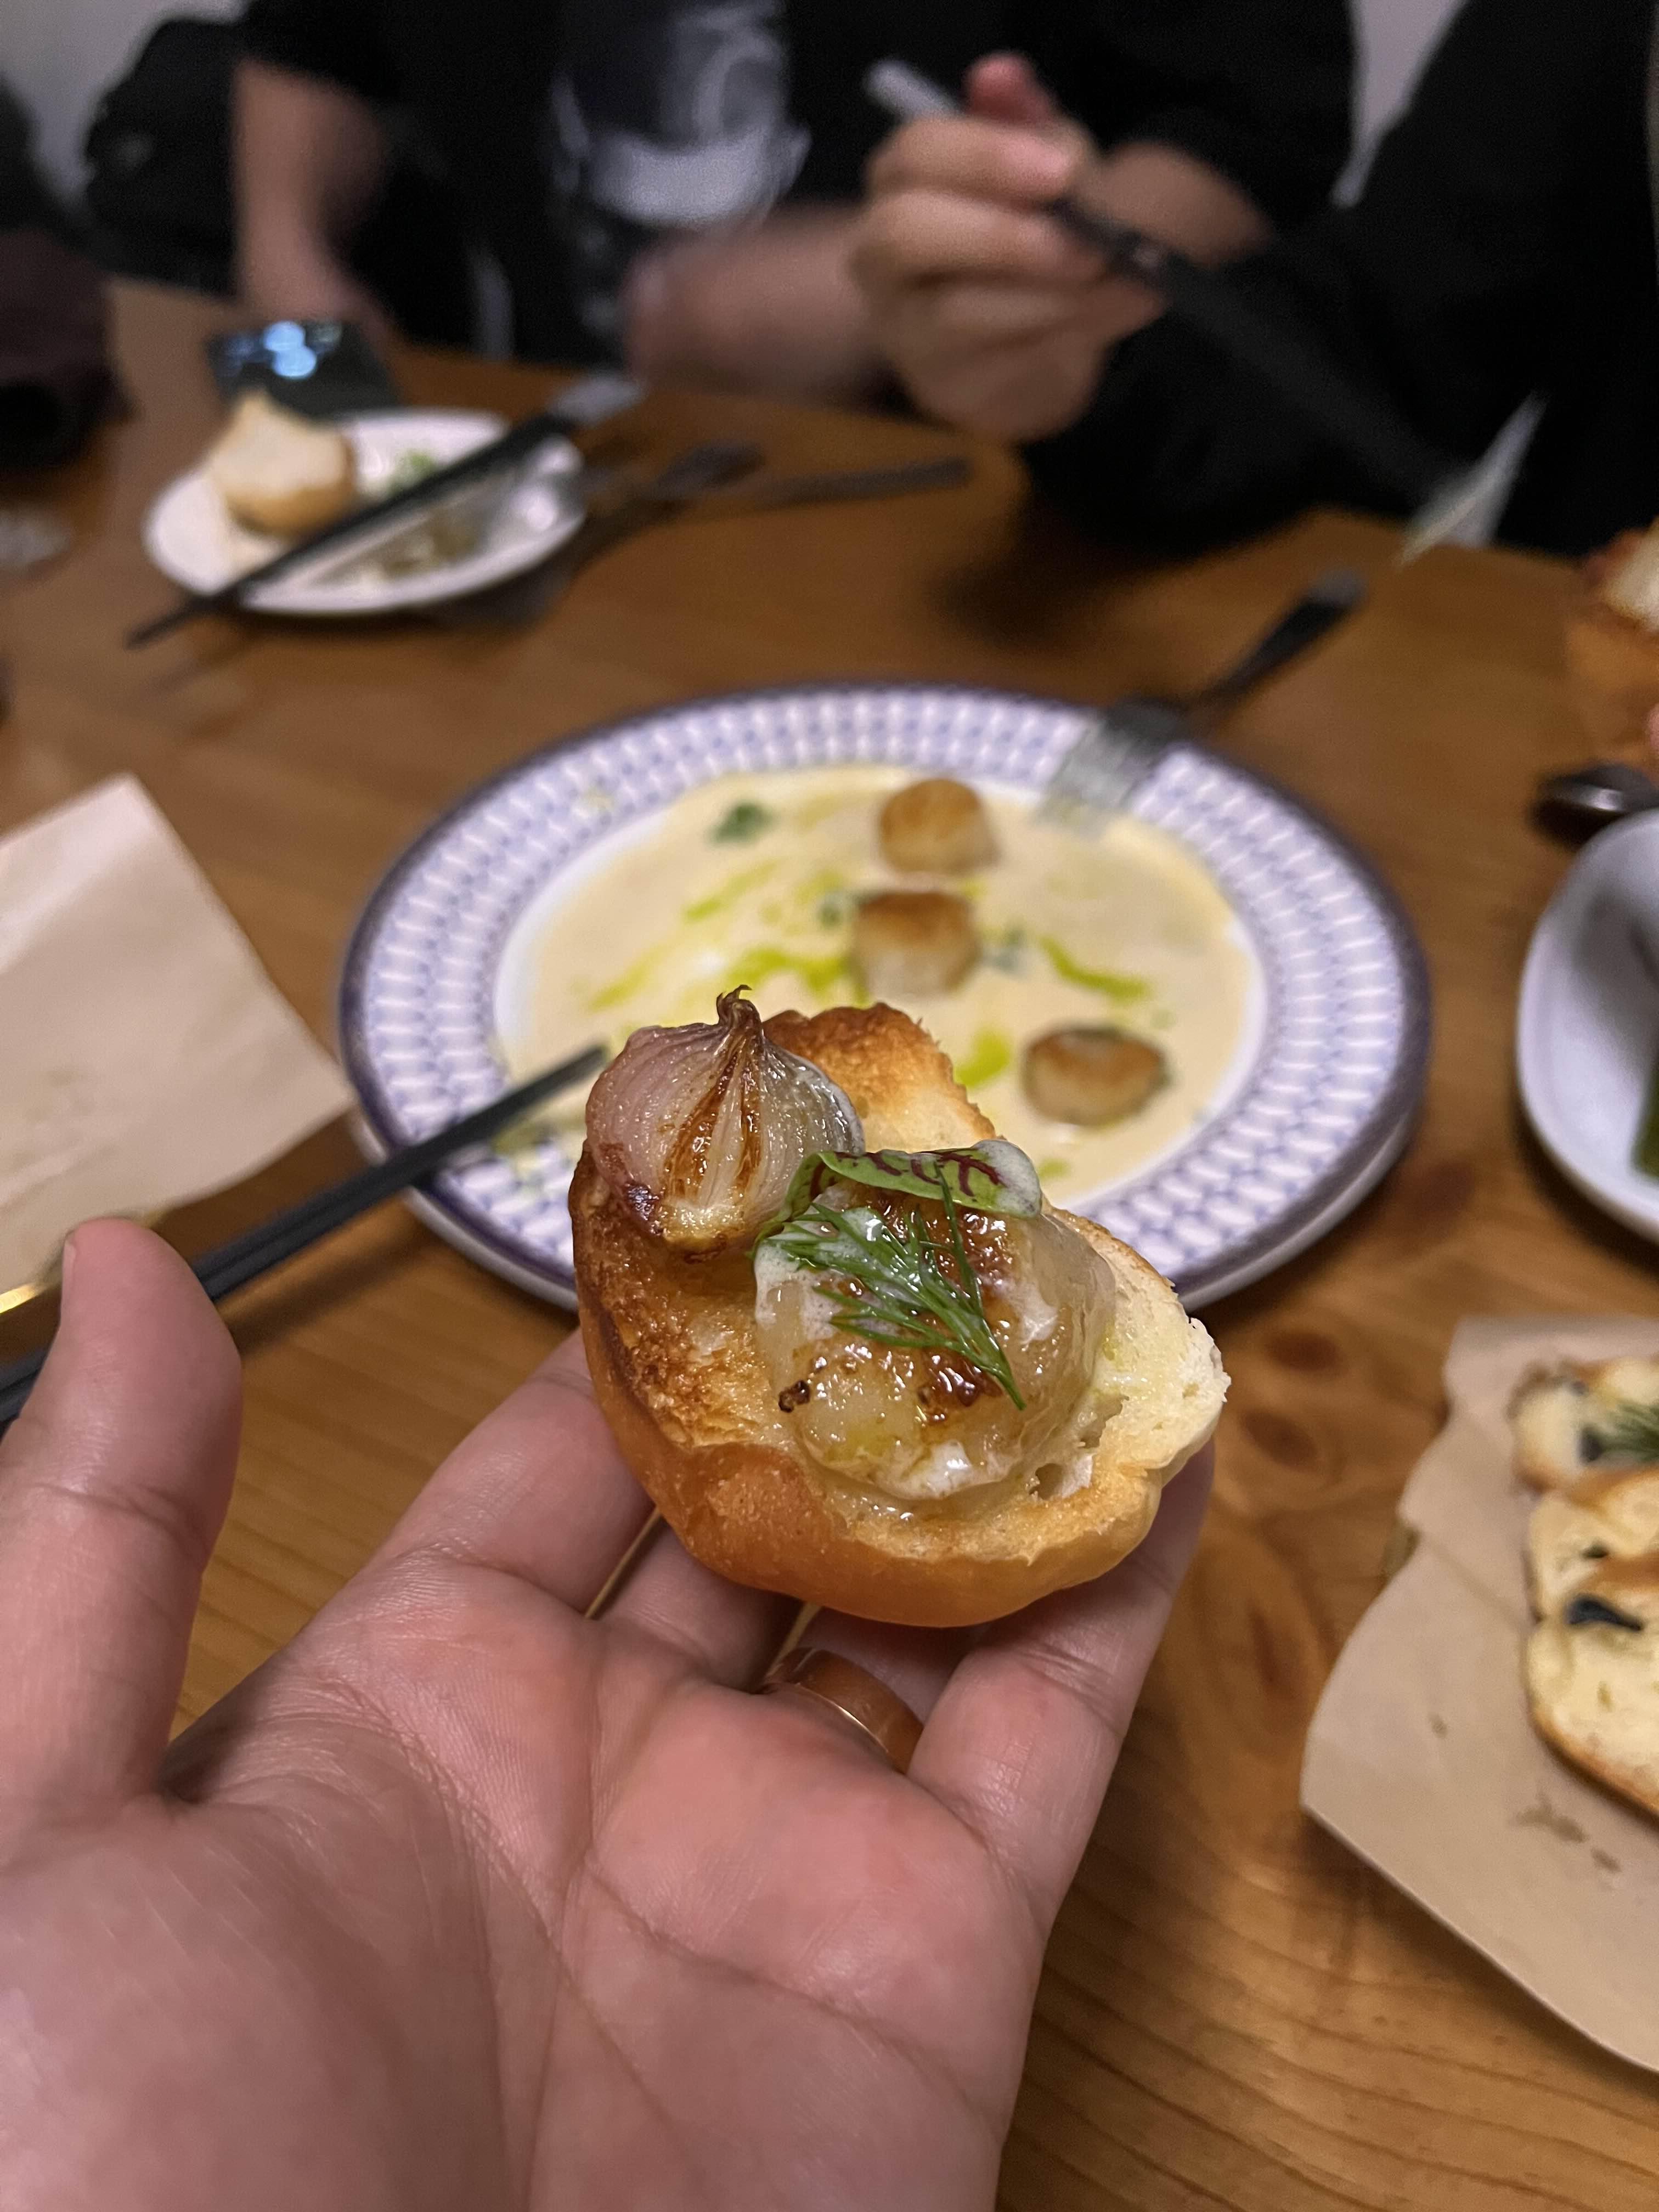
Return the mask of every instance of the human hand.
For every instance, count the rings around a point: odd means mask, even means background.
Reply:
[[[1259,210],[1225,175],[1176,147],[1151,142],[1126,143],[1103,155],[1060,111],[1021,58],[1006,54],[981,60],[967,77],[967,113],[906,125],[875,155],[869,172],[869,204],[851,258],[878,343],[920,406],[954,424],[1013,441],[1036,439],[1066,428],[1090,404],[1110,347],[1162,313],[1162,300],[1139,283],[1109,274],[1104,258],[1066,233],[1044,210],[1062,196],[1138,228],[1205,263],[1222,263],[1264,244],[1270,232]]]
[[[623,302],[629,366],[650,381],[714,389],[758,392],[800,401],[846,403],[868,397],[881,385],[884,369],[864,300],[848,267],[848,254],[860,221],[856,210],[839,209],[785,209],[753,228],[662,244],[641,253],[630,272]]]
[[[386,174],[389,150],[384,131],[372,105],[345,87],[243,56],[235,68],[232,101],[239,295],[259,319],[352,319],[380,345],[397,334],[386,307],[349,270],[342,247],[368,213]]]
[[[966,82],[967,113],[916,121],[901,128],[874,156],[868,174],[869,203],[851,258],[878,343],[919,406],[958,426],[1017,441],[1051,434],[1073,421],[1090,401],[1109,343],[1157,312],[1157,301],[1140,287],[1109,276],[1103,257],[1066,234],[1044,210],[1060,197],[1086,192],[1101,161],[1086,133],[1065,119],[1023,59],[1002,55],[978,63]]]
[[[594,1410],[574,1345],[564,1348],[449,1458],[375,1558],[284,1650],[165,1752],[203,1566],[227,1507],[239,1429],[239,1376],[229,1340],[180,1261],[145,1232],[104,1222],[72,1239],[58,1341],[30,1404],[0,1449],[0,1644],[10,1686],[0,1713],[0,1965],[9,2063],[0,2077],[0,2202],[59,2212],[368,2212],[678,2205],[957,2212],[991,2203],[1045,1938],[1081,1850],[1204,1508],[1204,1473],[1178,1478],[1146,1544],[1116,1572],[969,1641],[819,1617],[811,1638],[860,1660],[929,1718],[908,1779],[805,1701],[744,1695],[775,1650],[792,1608],[711,1577],[662,1531],[600,1624],[582,1615],[648,1511]]]

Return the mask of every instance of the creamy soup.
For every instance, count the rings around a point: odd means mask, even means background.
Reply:
[[[809,1012],[865,999],[849,951],[851,911],[860,895],[896,887],[949,889],[972,903],[983,950],[975,969],[952,991],[906,1002],[951,1057],[957,1076],[999,1129],[1032,1157],[1051,1198],[1078,1197],[1120,1179],[1179,1141],[1213,1103],[1241,1045],[1255,969],[1223,893],[1188,848],[1155,828],[1123,817],[1089,840],[1035,821],[1030,800],[981,789],[998,844],[997,860],[968,877],[900,876],[882,858],[877,818],[884,799],[914,777],[894,769],[833,768],[721,778],[685,794],[638,838],[580,876],[532,922],[532,938],[509,957],[501,1024],[513,1071],[527,1074],[599,1036],[615,1050],[637,1026],[712,1020],[716,994],[746,984],[764,1015],[793,1006]],[[1082,1129],[1039,1115],[1025,1097],[1018,1073],[1023,1045],[1054,1025],[1103,1024],[1147,1038],[1167,1056],[1170,1079],[1136,1115],[1104,1128]],[[573,1135],[580,1127],[580,1100],[559,1109],[554,1126]]]

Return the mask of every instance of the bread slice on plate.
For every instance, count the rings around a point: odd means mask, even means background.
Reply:
[[[1527,1646],[1525,1669],[1531,1715],[1540,1734],[1573,1764],[1650,1812],[1659,1813],[1659,1553],[1603,1562],[1532,1632]]]
[[[1164,1485],[1213,1432],[1227,1385],[1215,1347],[1159,1274],[1095,1223],[1049,1212],[1103,1262],[1110,1318],[1069,1426],[1042,1449],[1043,1463],[958,1497],[896,1499],[830,1472],[807,1452],[762,1352],[755,1264],[743,1250],[688,1256],[648,1232],[599,1173],[589,1146],[569,1194],[582,1329],[597,1398],[630,1466],[693,1555],[730,1579],[874,1619],[935,1627],[986,1622],[1108,1571],[1146,1534]],[[826,1073],[858,1111],[867,1151],[929,1152],[975,1145],[994,1133],[930,1036],[905,1014],[879,1006],[779,1016],[765,1025],[769,1039]],[[1091,1285],[1099,1280],[1091,1261],[1076,1255]]]
[[[338,429],[315,422],[275,403],[262,392],[249,392],[239,398],[228,426],[206,456],[205,471],[234,520],[252,530],[281,537],[295,537],[319,529],[347,512],[357,501],[356,459],[349,441]]]
[[[1625,1356],[1598,1363],[1565,1363],[1525,1376],[1509,1407],[1517,1475],[1534,1487],[1546,1491],[1571,1486],[1591,1472],[1626,1471],[1646,1464],[1659,1464],[1659,1358]]]

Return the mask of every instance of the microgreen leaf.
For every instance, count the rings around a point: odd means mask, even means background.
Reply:
[[[831,1183],[839,1181],[938,1201],[942,1184],[951,1199],[972,1211],[1015,1218],[1032,1217],[1041,1211],[1041,1188],[1027,1156],[1006,1139],[992,1138],[969,1148],[912,1153],[893,1149],[860,1154],[818,1152],[808,1154],[794,1174],[780,1216],[761,1233],[762,1237],[805,1212]]]
[[[381,495],[388,497],[411,487],[435,471],[439,465],[436,458],[429,453],[420,449],[410,449],[403,453],[394,465]]]
[[[775,817],[769,809],[752,800],[741,800],[734,804],[709,834],[712,842],[727,843],[750,842],[769,828]]]
[[[1606,1450],[1645,1462],[1659,1463],[1659,1405],[1632,1401],[1620,1401],[1607,1420],[1598,1423],[1595,1428]]]

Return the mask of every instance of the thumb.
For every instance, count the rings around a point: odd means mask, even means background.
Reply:
[[[240,1418],[240,1369],[228,1336],[183,1261],[157,1238],[128,1223],[101,1220],[77,1229],[65,1252],[63,1309],[57,1339],[38,1386],[0,1449],[0,1658],[8,1689],[0,1708],[0,1765],[9,1800],[68,1816],[99,1814],[153,1784],[181,1679],[203,1568],[225,1515],[234,1468]]]
[[[1064,115],[1025,58],[1014,52],[984,57],[969,70],[964,82],[965,105],[971,114],[993,121],[1038,130],[1064,124]]]

